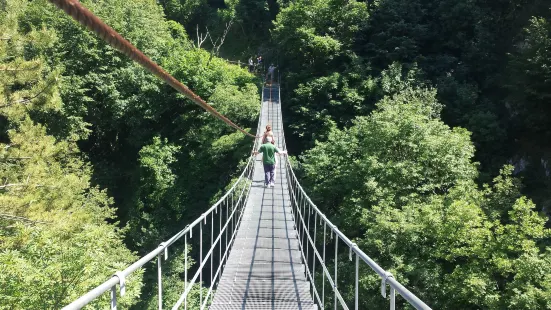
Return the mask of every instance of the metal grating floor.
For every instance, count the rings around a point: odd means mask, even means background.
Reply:
[[[235,240],[212,302],[210,310],[314,310],[318,307],[313,303],[310,291],[310,285],[305,276],[305,267],[301,260],[301,255],[292,215],[285,171],[281,162],[287,159],[282,155],[276,170],[276,184],[274,188],[265,188],[262,160],[259,154],[256,161],[252,187]],[[277,145],[280,149],[283,139],[282,122],[279,101],[279,88],[275,86],[264,89],[262,109],[261,132],[269,122],[272,126]]]

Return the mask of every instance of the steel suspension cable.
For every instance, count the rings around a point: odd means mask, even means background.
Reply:
[[[138,63],[148,71],[164,81],[172,87],[205,110],[231,127],[250,137],[256,138],[256,136],[251,134],[234,123],[211,106],[186,86],[172,76],[156,63],[148,57],[136,47],[98,17],[85,7],[77,0],[48,0],[64,11],[79,23],[98,35],[102,39],[114,48]]]

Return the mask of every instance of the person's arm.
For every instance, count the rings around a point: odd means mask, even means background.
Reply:
[[[276,153],[278,154],[287,155],[288,154],[287,151],[282,151],[276,148]]]
[[[258,154],[263,152],[263,148],[262,146],[257,150],[259,151],[254,151],[253,154],[253,156],[259,155]]]

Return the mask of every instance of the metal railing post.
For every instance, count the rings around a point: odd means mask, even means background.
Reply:
[[[322,308],[325,309],[325,297],[324,299],[325,293],[325,272],[322,272],[322,299],[323,305],[322,303]],[[325,263],[326,243],[326,223],[324,220],[324,230],[323,237],[324,235],[323,242],[323,263]]]
[[[111,305],[111,310],[117,310],[117,301],[116,290],[116,286],[113,286],[111,289],[111,302],[110,307]]]
[[[337,308],[337,285],[338,267],[337,269],[338,261],[338,242],[339,238],[335,233],[335,253],[334,272],[335,276],[334,281],[334,289],[333,287],[334,293],[334,309],[336,310]]]
[[[161,258],[162,254],[160,252],[157,257],[158,265],[158,308],[160,310],[162,310],[162,277],[161,262]]]
[[[395,290],[391,285],[390,290],[390,310],[395,310]]]
[[[213,268],[214,252],[210,257],[210,284],[212,288],[213,282]],[[213,232],[214,226],[214,213],[211,213],[211,240],[210,245],[211,251],[213,248],[213,238],[214,230]],[[211,293],[211,301],[212,299],[213,293],[212,295]]]
[[[308,205],[308,218],[307,227],[308,235],[310,232],[309,228],[310,226],[310,214],[311,216],[310,209],[310,205]],[[306,265],[308,265],[309,261],[309,247],[307,242],[306,253]]]
[[[228,248],[228,225],[226,225],[225,230],[225,245],[226,243],[225,249],[227,252]],[[229,211],[227,200],[224,200],[224,203],[226,207],[226,223],[229,223]]]
[[[200,241],[199,245],[200,247],[200,252],[199,275],[199,283],[200,299],[199,303],[200,305],[203,303],[202,296],[203,291],[201,285],[202,287],[202,281],[203,257],[202,253],[203,233],[203,220],[201,220],[200,225],[200,233],[199,231]]]
[[[234,230],[235,232],[234,219],[234,215],[233,210],[234,212],[235,208],[233,200],[233,192],[230,196],[231,200],[232,217],[231,222],[231,228],[232,226],[231,231],[233,236]]]
[[[188,248],[187,235],[186,233],[184,237],[185,249],[185,272],[184,270],[185,275],[184,290],[185,292],[187,290],[188,282]],[[187,310],[187,297],[184,301],[184,309]],[[191,235],[190,233],[190,237],[191,239]],[[191,233],[191,228],[190,231]]]
[[[355,272],[355,310],[356,310],[360,309],[358,307],[359,299],[358,301],[359,291],[359,257],[356,253]]]
[[[222,206],[220,206],[219,221],[219,233],[221,236],[222,232],[222,216],[223,210]],[[222,259],[222,243],[220,239],[219,244],[219,264],[221,265],[223,264]]]
[[[314,240],[313,244],[314,252],[315,254],[316,248],[317,229],[317,213],[316,211],[314,218]],[[313,269],[312,276],[313,280],[312,281],[312,291],[314,291],[315,287],[315,277],[316,271],[315,273],[316,260],[316,256],[314,253],[312,263],[313,266],[312,271]]]

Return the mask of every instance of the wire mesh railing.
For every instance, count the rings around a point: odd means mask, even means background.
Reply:
[[[255,158],[250,156],[241,174],[228,191],[212,206],[198,218],[168,240],[161,242],[157,248],[141,258],[125,269],[117,272],[111,278],[63,308],[63,310],[72,310],[80,309],[105,293],[110,291],[110,309],[117,310],[117,284],[120,289],[120,296],[124,296],[126,289],[126,278],[130,275],[150,262],[157,261],[158,310],[163,310],[163,288],[162,261],[168,259],[170,247],[178,246],[174,244],[183,240],[184,252],[184,291],[171,309],[178,309],[183,305],[184,310],[188,308],[188,297],[195,284],[203,285],[208,282],[208,290],[201,287],[199,291],[199,301],[200,309],[205,309],[212,300],[215,288],[222,274],[223,267],[228,258],[242,215],[251,188],[252,178],[255,166]],[[199,263],[193,275],[187,275],[192,263],[188,260],[188,251],[191,247],[190,242],[194,235],[199,239]],[[252,149],[257,150],[260,139],[256,138]],[[257,128],[258,132],[262,116],[260,112]]]
[[[383,269],[338,229],[336,225],[332,224],[312,201],[300,184],[289,160],[285,160],[285,166],[288,188],[303,261],[305,265],[306,278],[310,281],[312,297],[321,309],[328,309],[325,284],[328,283],[328,290],[332,290],[333,295],[330,299],[335,310],[339,308],[347,310],[352,309],[358,310],[360,306],[359,294],[360,260],[379,276],[381,280],[380,287],[380,292],[383,298],[387,298],[386,284],[390,286],[389,302],[391,310],[396,310],[396,292],[404,298],[409,304],[417,309],[428,310],[432,309],[395,279],[391,273]],[[353,301],[349,305],[338,286],[339,256],[339,242],[348,249],[348,257],[351,262],[355,256],[354,268]],[[327,248],[327,233],[329,229],[329,239],[334,241],[334,250],[330,253],[334,255],[332,260],[327,256],[330,252]],[[333,266],[333,274],[327,266],[330,259]],[[277,78],[279,87],[281,80],[280,73],[278,69]],[[286,141],[283,134],[283,148],[287,149]],[[316,284],[321,282],[321,293],[317,288]],[[316,280],[317,273],[321,274],[322,280]],[[281,90],[278,94],[281,103]],[[317,240],[319,235],[323,240]]]
[[[213,290],[222,273],[224,263],[227,259],[241,219],[242,211],[246,203],[250,188],[252,175],[254,168],[254,161],[249,160],[242,174],[227,193],[216,203],[192,223],[168,240],[159,244],[157,248],[124,270],[115,273],[113,277],[65,307],[64,310],[80,309],[107,291],[111,291],[111,309],[117,309],[117,294],[116,285],[120,286],[120,296],[125,295],[125,279],[135,271],[157,258],[158,302],[158,309],[163,310],[162,261],[167,259],[169,248],[177,241],[184,239],[185,266],[184,285],[184,291],[172,309],[178,309],[183,305],[187,310],[189,294],[196,283],[202,285],[208,280],[209,286],[207,292],[203,294],[204,289],[199,289],[200,309],[204,309],[212,298]],[[191,240],[195,235],[199,240],[199,264],[194,274],[189,277],[188,272],[191,265],[188,261],[188,252]]]
[[[360,261],[368,265],[381,279],[380,291],[383,298],[387,298],[387,283],[390,287],[389,303],[391,310],[396,309],[396,293],[402,296],[409,304],[417,309],[432,309],[396,280],[391,273],[387,272],[376,263],[348,238],[333,224],[327,218],[310,199],[298,181],[289,161],[286,161],[286,170],[291,201],[303,261],[306,267],[306,275],[311,284],[311,292],[314,300],[321,309],[359,309],[359,293]],[[353,294],[353,301],[348,300],[338,285],[339,273],[339,256],[342,260],[342,253],[348,251],[348,257],[351,262],[355,255]],[[332,302],[334,307],[327,305]],[[344,251],[338,247],[345,247]],[[347,279],[351,275],[346,273]],[[332,271],[329,265],[333,265]]]

